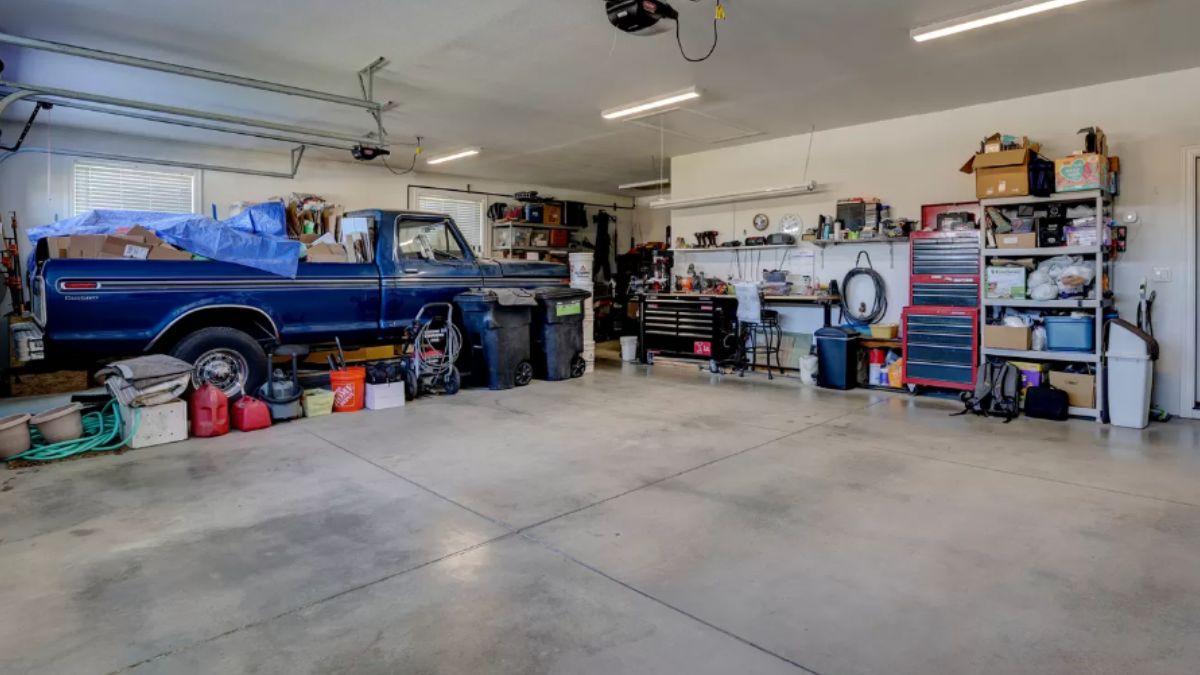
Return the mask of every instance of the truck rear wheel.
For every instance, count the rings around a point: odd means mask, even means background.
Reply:
[[[245,332],[230,327],[209,327],[191,333],[178,342],[171,351],[172,356],[193,364],[192,385],[198,387],[205,383],[210,383],[222,390],[229,398],[244,393],[254,395],[265,380],[268,363],[267,356],[258,342]]]

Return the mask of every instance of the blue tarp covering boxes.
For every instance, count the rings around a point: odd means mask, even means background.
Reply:
[[[224,222],[202,216],[133,211],[97,210],[29,230],[28,237],[35,246],[42,238],[49,238],[50,257],[87,258],[128,258],[162,260],[188,260],[194,254],[203,258],[242,265],[291,278],[296,276],[299,260],[305,248],[301,242],[287,239],[284,206],[277,201],[252,206]]]

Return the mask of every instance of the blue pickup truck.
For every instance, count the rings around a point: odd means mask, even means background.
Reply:
[[[210,382],[227,391],[255,391],[266,375],[266,351],[274,344],[322,344],[338,338],[346,346],[398,342],[424,304],[449,301],[464,290],[483,287],[540,287],[567,284],[568,268],[562,264],[532,261],[492,261],[475,257],[452,220],[444,215],[403,211],[365,210],[347,214],[344,221],[368,226],[375,244],[371,262],[302,262],[294,280],[232,263],[109,259],[46,259],[41,249],[31,292],[34,320],[43,331],[46,360],[83,364],[152,352],[167,353],[194,364],[193,382]]]

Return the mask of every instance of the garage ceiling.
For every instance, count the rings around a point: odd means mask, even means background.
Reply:
[[[925,44],[910,41],[910,28],[1002,4],[1004,0],[725,0],[730,20],[721,24],[720,43],[712,60],[695,65],[682,61],[671,35],[638,37],[620,34],[605,21],[603,0],[439,0],[338,0],[207,0],[203,3],[144,0],[98,3],[93,0],[0,0],[0,30],[355,95],[354,72],[381,54],[393,61],[377,85],[377,98],[400,103],[386,118],[394,139],[423,135],[430,153],[481,145],[484,154],[430,171],[612,192],[616,184],[657,177],[652,157],[660,152],[658,125],[603,121],[600,110],[695,85],[705,90],[697,119],[669,119],[663,145],[668,156],[709,149],[719,145],[825,129],[1200,65],[1200,42],[1193,33],[1200,20],[1200,4],[1192,0],[1097,0],[1046,15]],[[364,111],[56,55],[4,48],[6,79],[363,132],[372,128]],[[57,123],[225,144],[259,142],[60,109],[51,118]],[[713,1],[676,0],[690,53],[702,52],[710,44]]]

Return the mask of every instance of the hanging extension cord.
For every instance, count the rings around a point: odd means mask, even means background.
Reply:
[[[688,55],[682,43],[680,21],[676,18],[676,37],[678,46],[681,54],[686,61],[693,63],[697,63],[705,61],[713,55],[718,44],[719,37],[718,26],[718,22],[726,19],[727,17],[725,9],[722,3],[718,0],[714,11],[713,28],[713,41],[711,46],[707,53],[701,57],[695,58]]]

